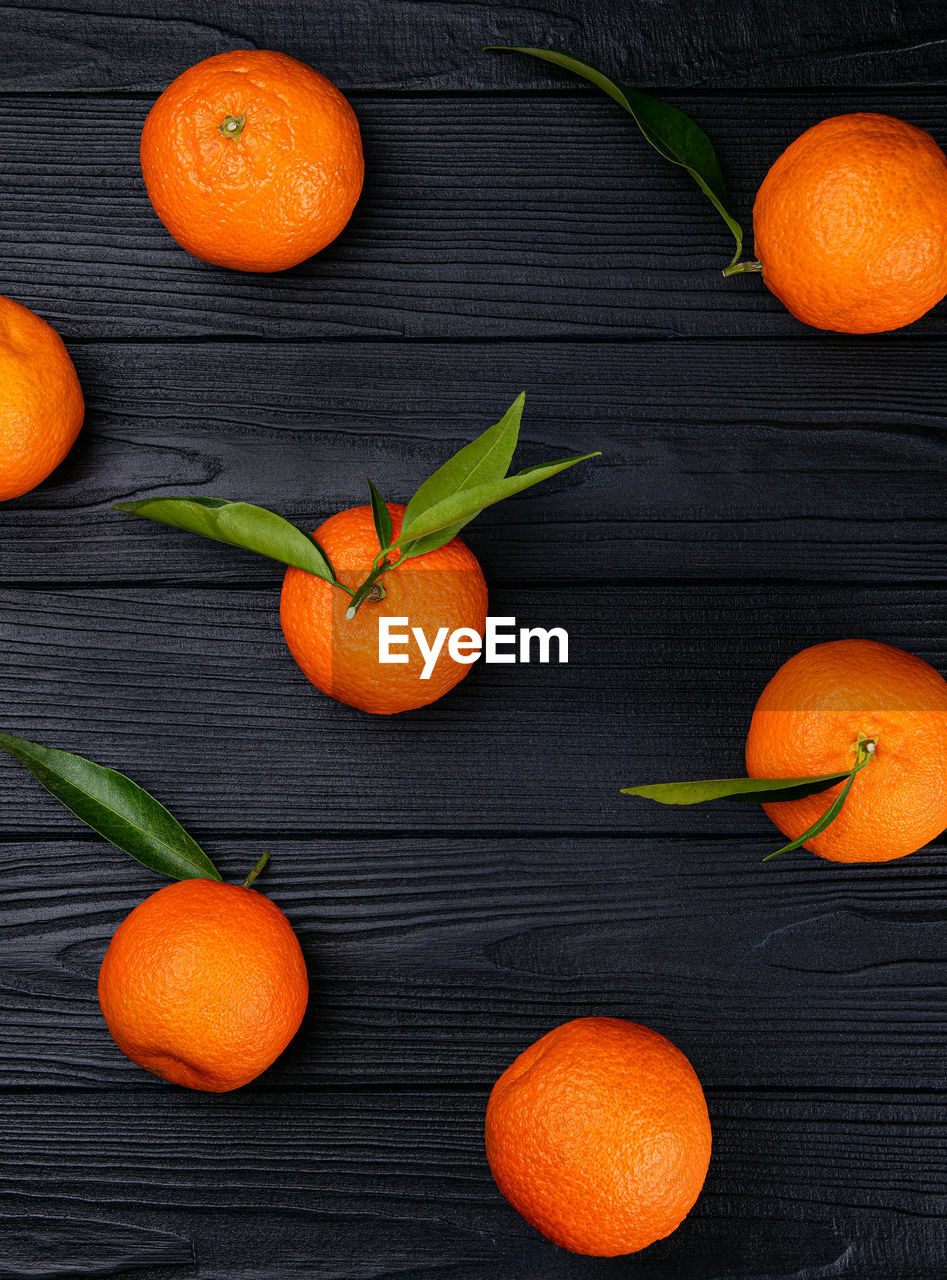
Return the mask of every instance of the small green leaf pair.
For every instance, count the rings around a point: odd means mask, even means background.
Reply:
[[[588,64],[560,51],[533,47],[491,46],[488,51],[508,51],[526,54],[562,67],[593,83],[631,114],[644,137],[654,149],[668,161],[685,169],[712,203],[734,236],[737,251],[723,274],[762,270],[759,261],[740,262],[744,235],[742,227],[733,215],[721,167],[711,141],[696,122],[677,108],[642,92],[619,84]]]
[[[568,457],[507,475],[518,439],[525,397],[522,392],[500,421],[463,448],[419,487],[407,505],[396,546],[392,545],[393,530],[390,513],[376,486],[368,480],[379,552],[364,583],[355,591],[338,581],[327,555],[313,538],[275,513],[251,504],[212,498],[164,497],[115,504],[115,510],[128,512],[256,552],[318,576],[352,596],[346,615],[350,619],[368,597],[381,598],[383,591],[377,579],[406,560],[446,546],[480,511],[600,453]]]
[[[162,804],[123,774],[66,751],[45,747],[6,733],[0,733],[0,747],[31,772],[44,787],[82,821],[114,845],[157,874],[177,880],[207,878],[220,882],[223,878],[208,856]],[[265,865],[269,855],[265,853],[243,883],[248,889]]]
[[[848,772],[792,778],[741,778],[647,785],[623,788],[622,793],[652,800],[665,805],[693,805],[718,800],[740,803],[779,803],[798,799],[828,790],[840,783],[845,783],[839,794],[818,820],[797,838],[763,859],[767,861],[800,847],[826,829],[839,814],[850,792],[856,776],[872,759],[875,751],[875,741],[860,737],[856,745],[856,757],[853,767]]]

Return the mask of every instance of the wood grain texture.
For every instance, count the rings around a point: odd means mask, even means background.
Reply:
[[[0,240],[5,246],[2,290],[51,320],[67,339],[213,336],[429,338],[597,336],[804,336],[828,349],[838,340],[797,323],[755,276],[721,277],[733,249],[731,234],[688,177],[647,147],[621,108],[590,90],[547,96],[354,97],[365,138],[368,181],[352,221],[334,245],[300,268],[270,277],[231,272],[196,262],[174,244],[154,215],[140,177],[137,149],[149,99],[69,96],[0,98],[5,127],[0,137]],[[939,92],[875,91],[762,95],[711,93],[675,95],[717,142],[739,215],[749,231],[753,195],[769,166],[796,135],[828,114],[874,109],[905,117],[947,143],[947,103]],[[908,330],[910,336],[945,333],[943,305]]]
[[[518,1049],[564,1020],[590,1013],[630,1018],[658,1029],[686,1049],[706,1086],[760,1088],[915,1089],[943,1086],[947,1029],[935,986],[947,934],[942,842],[902,863],[842,868],[801,853],[776,865],[760,863],[771,834],[712,840],[689,837],[685,818],[678,838],[461,838],[414,835],[232,839],[213,835],[205,842],[229,880],[240,880],[266,846],[272,858],[261,888],[286,911],[303,945],[313,988],[305,1026],[282,1059],[254,1085],[254,1092],[276,1098],[319,1087],[489,1087]],[[92,836],[70,841],[4,841],[4,917],[0,931],[0,1006],[5,1031],[0,1050],[0,1076],[7,1088],[116,1089],[167,1095],[167,1088],[124,1059],[107,1034],[94,993],[97,970],[113,929],[158,881],[123,855]]]
[[[311,530],[333,511],[367,501],[364,475],[371,475],[390,500],[406,501],[421,480],[498,416],[523,385],[528,391],[519,455],[524,465],[597,447],[604,456],[485,513],[463,535],[481,558],[490,582],[740,578],[944,581],[947,550],[942,500],[947,376],[937,341],[810,343],[444,344],[89,344],[74,350],[88,405],[86,428],[68,462],[38,492],[0,506],[0,581],[25,583],[182,581],[242,584],[276,582],[279,574],[272,562],[111,511],[111,502],[166,491],[230,497],[267,504]]]
[[[802,584],[639,584],[561,589],[500,587],[491,594],[491,612],[533,626],[565,626],[570,634],[570,664],[477,665],[452,693],[426,709],[393,717],[371,717],[326,698],[305,681],[285,649],[278,621],[278,570],[271,589],[138,588],[6,591],[0,599],[1,692],[7,730],[129,771],[195,832],[405,832],[758,833],[767,845],[774,833],[763,815],[736,805],[682,811],[619,795],[620,786],[687,778],[732,776],[742,771],[745,736],[755,701],[769,677],[785,659],[807,644],[854,634],[902,646],[947,671],[947,590]],[[74,820],[15,765],[0,761],[0,832],[74,829]]]
[[[689,110],[714,138],[745,227],[762,174],[795,135],[828,114],[875,109],[913,120],[947,143],[943,13],[927,0],[761,4],[753,0],[476,0],[177,0],[0,0],[5,45],[0,60],[0,289],[46,315],[70,343],[90,405],[81,444],[46,487],[0,510],[0,726],[122,767],[169,805],[235,881],[266,847],[274,855],[260,886],[285,908],[305,948],[314,994],[302,1032],[271,1071],[241,1093],[214,1098],[160,1085],[123,1058],[108,1037],[95,1001],[95,972],[114,926],[158,881],[81,826],[8,757],[0,758],[0,1099],[0,1280],[133,1276],[150,1280],[940,1280],[944,1271],[944,840],[896,864],[840,868],[802,852],[763,866],[779,837],[755,809],[668,810],[618,795],[621,784],[737,772],[754,699],[775,667],[804,645],[854,633],[908,648],[947,672],[947,562],[943,512],[945,306],[898,335],[856,340],[805,330],[752,278],[723,281],[729,235],[686,176],[664,165],[614,104],[533,59],[481,53],[489,42],[559,45]],[[476,667],[452,696],[394,721],[363,716],[311,690],[286,653],[277,621],[279,566],[110,511],[111,501],[175,489],[263,501],[307,526],[363,498],[367,473],[395,500],[498,415],[522,386],[529,391],[521,463],[600,446],[605,457],[486,514],[467,532],[491,583],[492,612],[571,631],[570,666]],[[488,1088],[513,1057],[552,1025],[589,1012],[636,1018],[666,1033],[689,1054],[708,1090],[715,1153],[704,1195],[680,1231],[642,1255],[614,1262],[577,1258],[549,1247],[499,1197],[483,1160],[482,1127]],[[137,162],[140,127],[155,96],[183,67],[226,48],[276,47],[314,63],[350,94],[364,132],[369,180],[351,227],[319,258],[279,277],[248,277],[197,264],[169,241],[146,199]]]
[[[159,89],[187,66],[204,57],[234,48],[274,47],[308,61],[345,87],[474,89],[558,84],[555,74],[513,59],[501,60],[481,52],[490,43],[563,47],[636,84],[794,86],[944,82],[944,15],[928,0],[896,0],[888,4],[834,0],[797,7],[758,4],[753,0],[703,0],[698,9],[684,0],[559,0],[549,5],[530,0],[487,0],[474,4],[429,0],[323,0],[316,8],[289,0],[187,0],[172,7],[148,0],[61,0],[53,8],[12,0],[3,6],[8,41],[0,87],[20,89]]]
[[[300,1280],[430,1280],[491,1280],[631,1276],[654,1280],[726,1280],[735,1275],[781,1280],[931,1280],[942,1262],[942,1197],[945,1173],[944,1108],[923,1092],[846,1097],[789,1088],[775,1096],[723,1089],[709,1092],[715,1149],[704,1193],[678,1232],[639,1256],[617,1262],[579,1258],[552,1248],[505,1204],[493,1185],[483,1154],[482,1129],[486,1093],[299,1093],[272,1100],[252,1089],[220,1098],[174,1090],[131,1097],[106,1093],[83,1096],[39,1093],[8,1097],[5,1107],[5,1144],[11,1161],[0,1179],[0,1204],[41,1196],[45,1211],[156,1227],[192,1241],[195,1266],[140,1273],[158,1280],[253,1280],[274,1274]],[[33,1280],[29,1254],[23,1266],[5,1273],[14,1280]]]
[[[191,1242],[175,1232],[90,1215],[88,1207],[76,1205],[70,1213],[37,1214],[23,1213],[21,1209],[8,1213],[0,1212],[0,1239],[3,1243],[3,1255],[0,1259],[0,1280],[57,1280],[65,1276],[109,1276],[143,1271],[166,1276],[168,1268],[186,1267],[193,1274],[194,1252]]]

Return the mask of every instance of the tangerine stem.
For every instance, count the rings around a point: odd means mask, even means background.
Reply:
[[[229,114],[225,116],[218,129],[222,136],[231,140],[235,141],[239,139],[246,123],[246,115],[234,116]]]
[[[242,888],[249,889],[267,864],[270,856],[269,852],[264,852],[260,859],[242,883]]]
[[[379,566],[373,567],[368,576],[352,597],[352,600],[346,611],[346,620],[352,620],[361,606],[375,591],[376,581],[385,571],[389,566],[386,561]]]
[[[363,603],[369,598],[376,602],[385,597],[384,589],[377,580],[386,572],[397,567],[406,558],[404,554],[400,555],[394,562],[388,563],[387,555],[380,565],[373,564],[373,568],[366,579],[354,594],[351,603],[346,611],[346,620],[352,620]]]

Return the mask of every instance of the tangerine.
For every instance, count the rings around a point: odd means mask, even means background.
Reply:
[[[348,705],[377,714],[392,714],[428,705],[443,696],[467,674],[470,665],[455,661],[443,646],[428,679],[421,679],[425,663],[419,647],[413,643],[398,654],[408,661],[392,664],[379,663],[379,617],[407,617],[409,627],[420,627],[430,645],[444,626],[451,632],[465,628],[483,635],[487,609],[487,588],[478,560],[457,537],[441,548],[410,559],[380,578],[385,594],[381,601],[367,600],[351,620],[345,617],[350,598],[344,591],[307,572],[290,566],[285,576],[281,596],[280,620],[290,652],[308,679],[323,692]],[[326,520],[313,535],[328,556],[338,580],[355,591],[367,578],[380,547],[369,505],[344,510]],[[406,506],[386,503],[392,519],[392,548],[396,546]]]
[[[577,1254],[614,1256],[638,1251],[676,1230],[696,1201],[707,1174],[711,1150],[711,1128],[704,1095],[694,1070],[685,1055],[660,1034],[641,1025],[610,1017],[585,1017],[558,1026],[525,1050],[495,1083],[487,1106],[485,1139],[488,1162],[500,1191],[526,1220],[555,1243]]]
[[[0,295],[0,501],[16,498],[35,488],[62,463],[77,438],[84,416],[84,401],[76,370],[60,337],[52,327],[26,307]]]
[[[112,1038],[127,1057],[159,1078],[200,1091],[226,1092],[251,1082],[284,1051],[300,1025],[308,1000],[308,973],[299,943],[284,913],[269,899],[255,890],[202,878],[183,880],[164,886],[135,907],[114,933],[102,963],[97,984],[100,1005]]]
[[[275,272],[297,265],[330,244],[348,223],[363,186],[364,164],[358,122],[348,101],[325,76],[282,52],[243,50],[215,55],[187,69],[158,97],[145,122],[141,139],[141,166],[146,188],[157,215],[178,244],[200,260],[249,272]]]
[[[817,328],[848,333],[869,333],[896,329],[917,320],[947,295],[947,156],[928,133],[904,121],[883,114],[857,113],[828,118],[804,132],[776,160],[759,188],[753,212],[755,250],[767,286],[798,319]]]
[[[780,667],[764,689],[754,711],[746,743],[747,773],[752,777],[800,777],[847,771],[854,766],[859,738],[875,743],[872,759],[857,775],[838,817],[804,846],[825,859],[840,862],[879,862],[907,856],[937,837],[947,826],[947,681],[925,661],[900,649],[869,640],[845,639],[816,645],[799,652]],[[841,783],[829,790],[795,800],[763,804],[767,816],[792,841],[821,818],[845,784]]]

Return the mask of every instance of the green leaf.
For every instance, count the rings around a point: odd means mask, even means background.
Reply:
[[[516,447],[525,400],[525,393],[520,393],[501,420],[455,454],[421,485],[408,503],[402,525],[402,534],[424,511],[470,488],[505,478]],[[434,550],[452,540],[478,512],[474,513],[417,541],[408,552],[405,540],[401,538],[401,550],[406,559]]]
[[[851,789],[857,774],[873,759],[874,743],[859,739],[855,765],[847,776],[847,781],[837,797],[816,822],[794,840],[763,858],[764,862],[771,860],[783,853],[792,851],[800,847],[826,829],[839,815]]]
[[[579,462],[601,455],[598,451],[528,468],[514,475],[462,490],[431,505],[417,514],[409,524],[406,519],[398,539],[404,556],[414,556],[422,553],[417,549],[420,541],[433,534],[462,527],[484,509],[555,475]]]
[[[372,481],[365,477],[370,490],[372,514],[375,529],[381,551],[387,550],[390,545],[392,530],[392,522],[390,513],[386,504]]]
[[[803,845],[807,840],[816,836],[826,829],[839,814],[852,787],[855,776],[854,772],[848,776],[848,780],[840,793],[822,816],[799,837],[765,857],[763,861],[769,861],[783,853],[795,850]]]
[[[222,877],[206,854],[163,806],[139,786],[120,773],[68,752],[50,748],[0,732],[0,746],[31,772],[44,787],[85,823],[109,841],[151,870],[173,879],[207,878],[220,881]]]
[[[168,496],[114,504],[113,509],[137,515],[254,552],[308,572],[338,586],[330,561],[313,538],[272,511],[247,503],[213,498]]]
[[[782,779],[742,778],[647,785],[622,789],[622,794],[635,795],[667,805],[691,805],[717,800],[750,803],[776,802],[797,799],[829,789],[849,776],[846,772],[826,775]]]
[[[614,81],[595,68],[561,51],[533,47],[489,46],[492,51],[508,51],[526,54],[562,67],[593,83],[631,114],[644,137],[657,152],[670,162],[686,170],[715,207],[735,238],[736,250],[731,265],[736,264],[742,251],[743,230],[732,214],[724,177],[715,151],[707,135],[689,116],[670,104]]]

